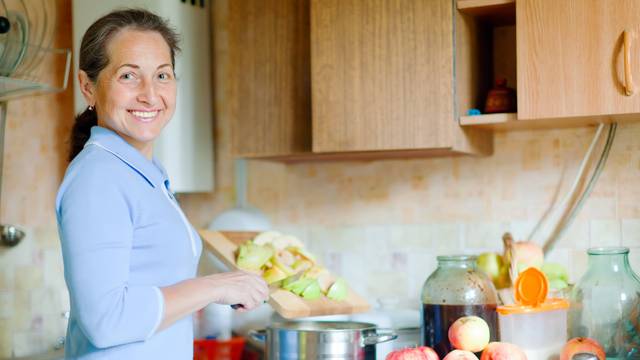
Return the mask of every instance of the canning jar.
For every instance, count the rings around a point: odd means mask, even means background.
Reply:
[[[599,342],[604,348],[607,358],[630,359],[640,359],[640,280],[631,267],[628,259],[629,249],[624,247],[601,247],[588,249],[588,265],[587,270],[573,289],[570,298],[571,305],[568,316],[568,327],[569,337],[589,337]]]
[[[422,316],[421,333],[423,345],[432,347],[438,354],[442,358],[453,349],[448,341],[448,329],[458,318],[473,315],[483,318],[489,326],[490,332],[490,341],[498,341],[499,337],[498,321],[496,312],[497,304],[497,294],[493,284],[487,275],[477,269],[476,262],[476,256],[459,255],[455,256],[437,256],[438,265],[436,270],[427,278],[422,290]]]

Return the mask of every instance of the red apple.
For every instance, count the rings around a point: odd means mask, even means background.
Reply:
[[[527,360],[527,357],[521,349],[515,345],[509,343],[501,342],[490,342],[487,346],[482,353],[480,360]]]
[[[600,360],[605,360],[606,357],[605,352],[601,345],[595,340],[590,338],[582,337],[578,337],[570,340],[566,343],[564,347],[560,356],[560,360],[568,360],[572,358],[574,354],[581,353],[590,353],[596,356]]]
[[[390,353],[386,356],[386,360],[430,360],[425,353],[417,348],[409,348],[407,349],[397,350]]]
[[[427,360],[440,360],[438,355],[432,348],[425,346],[421,346],[421,347],[416,348],[426,355]]]
[[[448,331],[448,337],[451,344],[455,349],[464,350],[474,352],[480,352],[486,347],[490,339],[490,331],[488,325],[482,318],[475,316],[466,316],[458,319],[451,325]]]
[[[469,351],[463,350],[453,350],[445,356],[443,360],[478,360],[477,356],[473,353]]]
[[[544,253],[541,247],[535,243],[527,241],[513,243],[513,253],[514,259],[512,259],[517,265],[517,270],[522,271],[529,267],[535,267],[539,268],[543,265],[544,259]]]

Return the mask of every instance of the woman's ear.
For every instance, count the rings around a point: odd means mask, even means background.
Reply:
[[[79,70],[78,76],[78,80],[80,85],[80,89],[83,95],[88,106],[92,106],[95,107],[96,98],[95,89],[95,84],[91,80],[85,71]]]

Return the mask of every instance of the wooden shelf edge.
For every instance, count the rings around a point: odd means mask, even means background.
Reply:
[[[279,156],[265,156],[252,158],[252,160],[262,160],[286,163],[314,162],[331,161],[370,161],[400,159],[407,159],[441,157],[468,155],[474,155],[460,152],[451,148],[434,148],[432,149],[417,149],[397,150],[375,151],[349,152],[339,152],[321,153],[315,152],[301,153]]]
[[[462,11],[473,11],[492,7],[511,6],[515,6],[516,0],[457,0],[457,8]]]
[[[457,8],[459,12],[475,17],[483,19],[496,26],[515,25],[516,20],[515,17],[515,0],[457,0]]]
[[[489,114],[470,116],[460,116],[460,126],[472,126],[474,127],[484,125],[488,125],[503,124],[511,122],[517,121],[517,113],[498,113],[494,114]]]

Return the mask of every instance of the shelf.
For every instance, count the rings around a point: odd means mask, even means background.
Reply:
[[[0,64],[0,101],[4,101],[37,94],[61,92],[67,88],[71,63],[71,51],[67,49],[54,49],[5,41],[0,44],[11,51],[7,56],[11,61],[4,59]]]
[[[492,129],[506,128],[511,127],[511,123],[517,122],[517,113],[498,113],[494,114],[488,114],[469,116],[460,116],[460,125],[466,127],[472,127]]]
[[[476,17],[491,23],[496,26],[511,25],[515,25],[515,0],[457,0],[457,7],[460,12]]]
[[[498,6],[515,6],[516,0],[458,0],[457,5],[458,9],[464,10],[468,10],[472,11],[473,10],[490,8]]]

